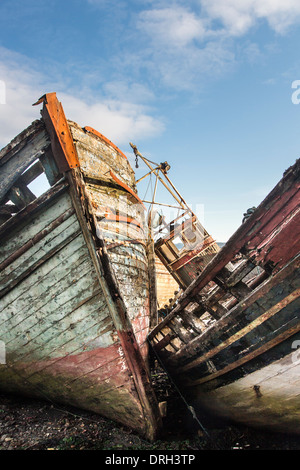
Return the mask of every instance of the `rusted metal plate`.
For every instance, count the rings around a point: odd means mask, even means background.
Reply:
[[[79,163],[76,150],[74,144],[66,118],[61,103],[57,100],[56,93],[48,93],[39,99],[34,105],[37,105],[43,102],[43,108],[41,113],[51,140],[52,151],[58,167],[61,172],[64,172],[79,166]]]

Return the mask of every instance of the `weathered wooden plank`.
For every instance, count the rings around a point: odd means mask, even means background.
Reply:
[[[36,277],[36,283],[22,293],[18,292],[14,299],[3,306],[0,317],[0,327],[4,328],[3,322],[7,321],[11,328],[27,319],[31,315],[39,315],[39,309],[42,313],[49,302],[54,302],[57,306],[57,296],[64,292],[66,282],[65,278],[70,276],[70,270],[67,263],[62,263],[48,271],[48,275],[44,275]],[[90,267],[89,263],[85,255],[76,253],[70,256],[70,263],[72,263],[72,273],[73,279],[80,279]],[[39,295],[39,292],[44,292],[43,296]],[[0,304],[4,304],[3,298]],[[25,279],[24,284],[29,279]],[[10,297],[10,293],[6,296]]]
[[[88,298],[82,298],[81,302],[75,304],[76,298],[71,299],[68,303],[69,307],[72,303],[74,308],[72,312],[67,312],[65,308],[63,312],[56,311],[48,315],[52,318],[46,319],[39,311],[35,318],[36,322],[30,330],[27,324],[23,334],[17,337],[12,333],[11,335],[7,334],[7,351],[7,360],[10,364],[15,363],[27,363],[36,358],[43,364],[42,360],[47,360],[51,357],[64,357],[65,355],[74,354],[84,350],[91,350],[99,346],[104,347],[104,345],[113,342],[112,336],[114,328],[110,317],[104,315],[108,313],[101,299],[101,295],[96,292]],[[87,294],[81,293],[81,297]]]
[[[41,285],[44,289],[44,292],[47,292],[47,283],[46,278],[50,279],[52,284],[56,283],[56,279],[63,277],[65,268],[67,273],[69,269],[69,262],[80,259],[82,263],[82,253],[81,249],[84,243],[82,237],[78,236],[73,242],[66,246],[66,249],[62,250],[50,261],[40,266],[39,270],[32,272],[31,276],[23,280],[19,287],[8,293],[1,301],[2,309],[16,301],[19,302],[21,308],[22,301],[27,299],[31,294],[32,289],[40,289]],[[83,256],[87,256],[85,252]]]
[[[34,265],[42,258],[46,255],[47,252],[53,249],[73,234],[78,233],[79,227],[79,226],[75,215],[66,220],[56,227],[36,243],[32,243],[31,246],[26,245],[27,249],[4,269],[0,273],[0,280],[2,289],[6,287],[10,283],[12,279],[17,279],[24,271],[34,269]]]
[[[137,394],[134,389],[132,391],[132,379],[128,376],[127,371],[122,370],[123,363],[121,359],[115,368],[116,373],[105,382],[105,376],[100,369],[97,374],[99,379],[98,382],[92,375],[88,374],[73,384],[69,387],[65,386],[66,376],[76,376],[76,358],[71,357],[69,360],[61,361],[60,368],[56,374],[51,375],[52,371],[48,372],[48,369],[37,377],[35,382],[33,377],[27,384],[22,377],[22,370],[18,371],[19,375],[16,378],[16,386],[20,386],[24,383],[23,388],[27,387],[31,393],[42,394],[51,400],[64,402],[68,403],[69,399],[76,406],[90,409],[95,412],[103,414],[109,418],[116,420],[117,418],[125,424],[127,418],[127,425],[144,429],[144,421],[142,409]],[[90,360],[86,355],[86,363]],[[101,355],[98,360],[101,361]]]
[[[279,232],[284,229],[290,218],[295,216],[299,211],[299,181],[296,180],[293,188],[287,188],[287,192],[276,197],[273,202],[273,206],[269,207],[269,211],[274,216],[272,217],[267,213],[267,217],[262,218],[261,223],[260,230],[253,233],[253,235],[247,244],[247,250],[261,249],[269,238],[272,238],[273,234]]]
[[[133,273],[135,269],[136,271],[137,276],[140,270],[143,273],[147,272],[148,270],[147,264],[144,256],[144,259],[138,258],[133,255],[131,257],[129,252],[125,249],[124,248],[123,253],[118,252],[120,253],[117,254],[111,251],[110,256],[112,263],[115,263],[115,265],[119,264],[121,266],[127,267],[133,270]],[[145,252],[144,250],[144,254],[145,256]]]
[[[275,267],[277,271],[286,264],[288,260],[295,256],[300,250],[300,208],[298,207],[284,222],[281,227],[277,227],[276,229],[261,246],[258,247],[255,256],[256,262],[266,264],[270,263],[270,265]]]
[[[208,329],[201,334],[196,340],[192,340],[189,345],[186,346],[176,355],[171,359],[176,361],[185,358],[195,357],[197,349],[207,348],[207,350],[211,351],[211,341],[215,345],[226,341],[233,337],[233,333],[223,336],[222,335],[226,329],[239,324],[245,316],[245,311],[248,307],[251,311],[251,306],[265,296],[269,299],[268,293],[274,286],[276,287],[278,283],[283,282],[287,276],[291,276],[297,268],[299,268],[300,259],[298,258],[290,263],[285,269],[281,271],[273,278],[271,278],[266,281],[242,302],[241,302],[230,310],[227,315],[226,315],[217,322],[218,329],[212,328]],[[256,324],[255,321],[258,318],[265,318],[264,314],[267,309],[273,312],[273,309],[270,310],[270,302],[268,307],[262,310],[257,307],[253,311],[257,314],[252,318],[247,320],[252,326]],[[278,304],[278,309],[280,306],[280,301],[285,295],[286,291],[288,296],[288,285],[281,291],[279,299],[273,298],[272,302]]]
[[[180,321],[171,321],[169,325],[170,329],[174,332],[182,343],[182,345],[187,344],[188,344],[191,339],[195,338],[195,333],[189,329],[185,328]]]
[[[17,181],[16,184],[10,188],[10,189],[7,194],[7,198],[20,210],[29,204],[36,199],[35,195],[28,189],[26,185],[21,184]]]
[[[24,271],[20,273],[18,277],[9,276],[5,279],[6,287],[0,290],[0,298],[4,296],[8,292],[11,290],[27,277],[31,274],[32,271],[36,270],[39,266],[43,264],[48,260],[52,258],[54,254],[55,254],[68,244],[75,238],[81,234],[80,229],[75,232],[71,233],[68,237],[63,239],[60,243],[52,248],[49,252],[45,253],[42,257],[35,261],[35,263]]]
[[[85,251],[82,251],[82,242],[80,246],[77,239],[59,254],[59,259],[49,261],[45,270],[45,265],[41,266],[33,275],[34,279],[26,279],[20,287],[18,292],[14,292],[14,296],[6,295],[12,297],[7,304],[7,308],[3,307],[1,314],[1,318],[8,320],[10,328],[16,326],[24,328],[22,323],[28,318],[35,319],[35,311],[40,319],[39,309],[42,313],[48,309],[48,315],[57,308],[62,309],[65,302],[70,298],[77,296],[76,286],[74,280],[80,282],[81,278],[91,271],[92,267]],[[40,295],[41,291],[45,294],[41,297]],[[90,273],[87,278],[92,279]],[[68,291],[68,285],[71,291]]]
[[[217,274],[219,275],[214,277],[213,281],[222,288],[224,292],[228,292],[238,299],[236,300],[241,300],[251,293],[252,289],[246,285],[243,281],[239,281],[235,284],[234,285],[229,287],[226,283],[226,281],[223,275],[222,271]]]
[[[111,179],[108,172],[110,168],[114,168],[120,178],[133,189],[135,190],[135,182],[134,173],[129,164],[128,160],[123,157],[116,149],[109,145],[101,139],[89,133],[84,133],[81,128],[69,120],[69,124],[74,140],[77,141],[76,147],[82,169],[87,176],[99,178],[99,175],[104,175],[108,180]]]
[[[55,160],[51,151],[49,147],[39,159],[43,169],[45,173],[50,186],[54,185],[60,178],[60,173],[57,166],[55,162]]]
[[[35,201],[37,204],[34,208],[34,217],[27,218],[31,212],[27,210],[29,206],[18,214],[14,221],[12,219],[6,223],[8,229],[5,229],[3,225],[0,229],[0,235],[2,239],[0,254],[0,264],[7,258],[32,239],[54,221],[59,216],[72,208],[72,204],[68,195],[65,191],[66,189],[66,183],[61,183],[63,184],[53,188],[54,193],[49,189],[50,194],[53,194],[53,199],[49,198],[47,194],[42,196]],[[24,217],[20,214],[24,211]],[[1,232],[3,226],[3,232]]]
[[[54,340],[54,346],[50,347],[51,351],[55,354],[58,343],[58,336],[66,330],[65,325],[72,324],[71,318],[73,318],[75,323],[79,319],[81,320],[88,315],[88,309],[80,309],[80,302],[73,291],[73,297],[69,299],[65,297],[66,302],[61,304],[60,309],[54,302],[54,310],[50,312],[50,305],[32,315],[13,328],[5,332],[7,351],[7,358],[10,363],[15,362],[16,360],[24,362],[28,356],[36,356],[36,350],[40,360],[43,356],[46,360],[48,352],[45,349],[48,343]],[[83,307],[88,301],[97,303],[98,299],[94,300],[98,293],[83,299],[84,293],[81,289],[78,295],[82,300]],[[92,326],[95,324],[95,316],[96,308],[91,308],[92,316],[90,322]],[[81,280],[81,285],[87,285],[84,276]],[[20,325],[22,328],[22,334],[15,335],[20,330]],[[73,315],[78,306],[79,311]],[[72,332],[70,330],[71,338],[74,339]],[[72,310],[68,310],[69,306]],[[60,320],[63,323],[59,324]],[[68,294],[70,295],[70,288]]]
[[[6,163],[2,165],[1,170],[0,193],[0,202],[4,199],[5,195],[26,169],[30,165],[42,155],[44,151],[48,146],[50,142],[47,133],[43,130],[25,145],[26,146],[21,149],[10,158]]]
[[[198,327],[199,319],[192,314],[192,313],[184,311],[182,311],[180,316],[182,321],[182,324],[187,328],[191,328],[195,333],[195,335],[201,334],[202,332],[202,330],[199,325]]]
[[[29,380],[34,383],[39,380],[40,375],[53,371],[53,375],[58,376],[64,371],[64,365],[68,362],[73,365],[74,369],[71,379],[64,373],[64,380],[66,389],[72,388],[76,390],[78,394],[84,394],[87,389],[96,385],[100,380],[106,383],[107,385],[111,383],[117,372],[124,376],[124,365],[123,360],[119,353],[117,348],[99,348],[92,351],[82,353],[78,352],[70,357],[67,356],[62,358],[49,360],[43,363],[43,368],[35,370],[34,374],[29,375]],[[102,398],[111,388],[106,388],[99,392]],[[129,381],[128,374],[125,378],[125,383]],[[120,380],[120,386],[124,386]],[[30,365],[27,370],[30,371]],[[120,347],[117,342],[116,346]],[[90,383],[85,380],[88,379]]]
[[[233,270],[225,269],[225,267],[223,271],[224,277],[225,282],[226,280],[226,285],[230,287],[234,285],[238,282],[240,281],[252,271],[256,266],[256,265],[247,259],[244,259],[236,266],[233,265]]]
[[[216,287],[209,289],[208,293],[204,293],[200,295],[196,295],[192,300],[199,305],[194,308],[194,314],[199,318],[207,312],[215,319],[217,320],[227,313],[227,309],[219,302],[226,294],[226,293],[221,287],[216,285]],[[182,313],[180,310],[180,317]]]
[[[4,204],[0,206],[0,225],[1,225],[11,218],[14,213],[18,212],[18,208],[15,205],[11,204]]]
[[[65,263],[58,266],[48,273],[48,276],[45,276],[38,280],[34,287],[24,292],[21,296],[17,296],[15,300],[2,309],[0,317],[0,327],[2,331],[6,331],[18,325],[19,329],[22,330],[22,322],[27,320],[31,316],[40,320],[44,316],[43,312],[49,308],[51,312],[55,307],[59,308],[59,303],[64,303],[64,298],[60,301],[59,295],[64,293],[67,282],[66,278],[70,278],[70,269]],[[81,279],[90,268],[89,260],[84,255],[76,259],[70,257],[70,262],[72,262],[72,279]],[[40,291],[44,292],[43,296],[38,295]]]
[[[51,141],[51,147],[57,166],[61,173],[67,172],[72,168],[80,167],[77,154],[69,127],[61,103],[57,100],[56,93],[52,92],[41,97],[35,105],[39,104],[43,101],[43,106],[41,114]]]
[[[275,316],[271,317],[254,329],[249,331],[243,338],[244,349],[240,351],[238,355],[236,353],[236,345],[240,342],[230,344],[225,350],[214,356],[213,361],[215,372],[221,376],[230,370],[234,371],[238,365],[243,364],[243,373],[239,370],[238,375],[244,375],[248,373],[252,373],[256,368],[260,368],[265,361],[258,356],[271,349],[284,340],[295,334],[299,328],[299,317],[297,314],[297,308],[300,304],[298,298],[291,302],[286,304],[282,302],[282,309],[276,312]],[[197,369],[198,378],[210,375],[202,372],[198,375],[199,369]],[[233,381],[231,377],[227,375],[225,382]],[[270,363],[272,360],[272,351],[270,351]]]
[[[263,428],[268,427],[272,429],[293,433],[298,432],[300,397],[295,391],[299,390],[300,384],[300,379],[299,362],[293,362],[293,352],[291,354],[261,369],[230,384],[211,390],[207,395],[201,394],[202,405],[206,406],[212,411],[235,420]],[[258,397],[253,387],[259,385],[260,396]]]
[[[18,181],[27,186],[39,176],[43,173],[43,167],[39,159],[37,162],[30,166],[28,170],[26,170],[18,180]]]
[[[74,275],[75,273],[72,272],[74,260],[71,256],[68,255],[76,254],[77,258],[81,249],[74,247],[74,241],[72,246],[68,245],[63,251],[65,251],[63,258],[66,261],[63,261],[64,265],[69,261],[68,271],[69,269],[69,275],[64,277],[67,284],[63,283],[63,288],[60,295],[53,298],[53,290],[50,302],[43,307],[43,316],[45,316],[45,308],[50,309],[46,317],[48,319],[55,313],[55,309],[58,309],[58,314],[62,314],[64,309],[68,311],[72,310],[72,306],[65,304],[68,297],[68,289],[66,288],[70,283],[69,290],[77,305],[80,292],[80,290],[77,285],[74,285]],[[32,313],[28,312],[27,319],[30,323],[26,325],[24,315],[21,315],[21,319],[22,329],[29,328],[31,336],[34,332],[33,326],[34,322]],[[88,274],[85,280],[86,284],[83,289],[82,294],[86,296],[88,289],[95,285],[96,277],[92,283],[91,280],[91,262],[90,260]],[[83,239],[81,241],[81,248],[85,253],[85,257],[89,257],[87,249],[82,243]],[[44,272],[43,274],[43,280],[45,285],[50,284],[49,289],[51,284]],[[52,274],[52,280],[56,279],[55,273],[52,268],[49,272]],[[60,263],[56,263],[59,275],[61,274]],[[55,323],[59,323],[59,319],[56,318]],[[101,305],[98,304],[98,307],[101,311]],[[28,301],[31,300],[29,295]],[[80,272],[82,274],[82,266]],[[39,286],[37,293],[41,287]],[[99,311],[98,313],[98,321],[99,319]],[[20,327],[20,323],[16,326]],[[78,280],[77,275],[75,279]],[[32,286],[35,288],[36,284]],[[59,299],[61,296],[61,302]],[[108,315],[108,310],[106,310],[106,311]],[[62,259],[60,259],[61,263]]]
[[[37,360],[41,363],[49,359],[63,357],[82,351],[83,346],[87,351],[92,350],[98,347],[105,348],[113,343],[112,335],[113,329],[111,319],[107,318],[99,319],[99,307],[100,309],[99,296],[93,298],[85,303],[74,309],[72,313],[69,312],[60,318],[61,324],[59,327],[49,320],[44,326],[41,332],[33,339],[29,339],[22,347],[22,349],[17,349],[15,345],[8,345],[8,352],[7,357],[8,363],[18,362],[29,363]],[[16,351],[11,357],[9,353],[11,346]],[[24,364],[24,371],[26,369]]]
[[[67,360],[72,361],[76,369],[76,373],[71,377],[66,377],[65,381],[66,387],[79,381],[78,379],[91,373],[92,372],[101,370],[101,375],[104,373],[107,379],[114,375],[114,363],[123,363],[123,359],[119,352],[120,344],[117,340],[112,347],[104,348],[98,348],[88,351],[76,350],[71,354],[72,358],[67,356]],[[36,369],[36,371],[41,370],[45,371],[45,370],[50,368],[56,371],[59,371],[64,358],[60,357],[41,363],[41,369]],[[77,384],[78,389],[85,384]]]
[[[68,226],[73,220],[69,221],[67,225],[63,225],[65,221],[74,214],[74,209],[72,208],[66,211],[61,215],[54,220],[53,222],[40,232],[38,233],[32,238],[3,261],[0,265],[0,278],[4,274],[4,270],[10,265],[9,273],[13,270],[12,264],[14,264],[18,260],[17,266],[22,260],[22,258],[26,252],[30,251],[31,248],[38,243],[50,233],[56,229],[56,227],[60,226],[62,231],[64,226]],[[27,254],[27,256],[32,254]]]
[[[13,230],[18,229],[20,233],[23,228],[23,224],[29,223],[29,216],[33,219],[38,211],[41,215],[41,211],[46,205],[50,205],[58,198],[62,192],[63,193],[68,185],[64,179],[63,181],[59,182],[40,197],[36,199],[18,213],[16,217],[12,217],[6,222],[0,226],[0,236],[3,241],[10,236]],[[6,257],[13,252],[16,247],[12,247],[11,252],[7,254],[5,250],[1,250],[0,257],[0,262]]]
[[[239,330],[239,331],[232,335],[226,340],[224,342],[213,348],[207,353],[205,353],[185,366],[183,366],[182,370],[186,370],[190,369],[203,362],[207,359],[212,357],[220,351],[225,348],[244,336],[248,332],[257,327],[264,322],[281,310],[287,305],[292,302],[299,297],[300,293],[300,289],[297,289],[290,294],[283,300],[279,303],[273,306],[268,310],[262,314],[255,320]],[[238,364],[236,362],[234,366],[235,368]],[[250,354],[249,357],[253,357]]]
[[[12,141],[0,150],[0,166],[2,166],[11,158],[21,150],[26,145],[28,141],[32,139],[43,130],[45,129],[44,123],[40,120],[36,120],[19,134],[11,140]]]
[[[291,337],[300,331],[300,326],[298,321],[296,325],[285,331],[264,344],[258,348],[253,352],[251,354],[247,354],[239,358],[239,359],[220,370],[214,372],[209,375],[198,380],[193,383],[196,384],[203,384],[219,377],[254,359],[277,345],[281,342]]]
[[[143,242],[145,239],[145,233],[141,230],[144,226],[144,210],[126,197],[123,190],[100,187],[94,184],[87,184],[87,193],[91,200],[92,206],[96,209],[96,213],[98,220],[97,224],[102,233],[105,233],[106,240],[111,239],[109,245],[109,257],[113,270],[115,276],[118,283],[127,312],[129,318],[136,334],[145,329],[145,324],[141,329],[139,319],[135,319],[144,316],[147,309],[149,314],[149,278],[147,258],[144,244],[136,244],[137,239]],[[111,247],[111,241],[126,241],[126,245]],[[101,220],[101,214],[106,217]],[[130,246],[131,239],[134,243]]]
[[[136,220],[138,220],[141,224],[144,220],[144,207],[134,201],[130,200],[126,191],[122,188],[111,188],[106,186],[104,187],[100,185],[92,184],[87,184],[86,186],[88,191],[92,194],[92,199],[94,202],[95,211],[96,215],[101,215],[101,211],[106,208],[111,208],[114,213],[122,215],[125,217],[130,217]]]
[[[84,289],[89,289],[88,280],[92,275],[90,270],[90,266],[80,264],[82,272],[78,278],[75,286],[73,275],[73,271],[69,269],[69,276],[65,277],[61,280],[63,287],[58,293],[54,292],[40,308],[38,304],[41,303],[39,297],[39,289],[34,289],[29,299],[30,303],[24,306],[25,314],[20,313],[15,315],[10,319],[2,324],[1,327],[7,338],[7,345],[9,342],[9,337],[13,338],[18,335],[18,331],[29,334],[30,338],[34,338],[35,325],[40,325],[39,332],[44,323],[50,321],[57,323],[69,308],[70,313],[80,301],[80,294],[82,299],[86,299]],[[5,310],[1,318],[5,318]]]

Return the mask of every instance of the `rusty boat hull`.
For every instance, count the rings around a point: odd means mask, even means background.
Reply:
[[[300,199],[299,190],[300,160],[287,170],[278,184],[187,289],[179,299],[176,307],[157,326],[149,335],[149,339],[156,354],[169,372],[183,394],[196,411],[205,409],[224,418],[275,431],[300,433],[300,355],[297,349],[300,344],[300,254]]]
[[[1,241],[0,264],[1,287],[0,292],[0,391],[29,395],[90,410],[130,427],[149,439],[154,439],[161,424],[157,401],[149,377],[147,361],[148,351],[146,337],[149,331],[149,306],[148,269],[144,235],[144,218],[135,189],[134,174],[125,156],[113,143],[91,128],[82,128],[67,120],[54,92],[46,95],[37,104],[43,103],[42,116],[0,152],[1,175],[0,188],[0,237]],[[50,187],[41,196],[35,197],[31,184],[37,175],[46,178]],[[133,302],[131,289],[135,289],[137,301]]]

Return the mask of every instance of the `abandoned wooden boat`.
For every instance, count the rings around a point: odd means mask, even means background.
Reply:
[[[183,394],[196,411],[205,408],[222,417],[252,425],[279,431],[300,433],[300,355],[296,348],[300,345],[300,275],[299,271],[300,225],[299,183],[300,159],[286,171],[281,180],[253,213],[245,221],[229,240],[179,298],[175,307],[150,333],[149,339],[157,356],[162,362]]]
[[[53,92],[42,97],[36,104],[43,103],[42,118],[34,122],[0,152],[1,175],[0,180],[0,274],[1,278],[0,299],[0,343],[2,348],[0,370],[0,391],[21,393],[90,410],[130,427],[150,439],[154,438],[160,425],[160,415],[148,373],[147,358],[148,353],[146,337],[149,331],[149,318],[150,314],[148,264],[143,206],[136,192],[134,173],[125,155],[111,142],[100,133],[89,127],[83,128],[65,118],[64,111]],[[48,189],[37,198],[32,185],[42,176],[48,183]]]

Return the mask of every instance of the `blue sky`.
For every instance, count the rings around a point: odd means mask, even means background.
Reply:
[[[2,87],[0,141],[1,147],[39,116],[39,108],[30,106],[44,93],[56,91],[68,117],[83,126],[88,125],[102,132],[126,153],[134,165],[129,141],[134,142],[145,156],[158,163],[167,160],[171,166],[169,176],[194,210],[200,207],[202,223],[217,241],[226,241],[238,227],[247,208],[258,205],[279,180],[284,172],[299,157],[300,141],[300,106],[292,102],[293,83],[300,79],[299,35],[300,15],[300,0],[130,0],[126,1],[108,0],[0,0],[0,83]],[[138,178],[146,172],[142,164],[136,172]],[[141,187],[140,195],[144,196],[145,187]]]

